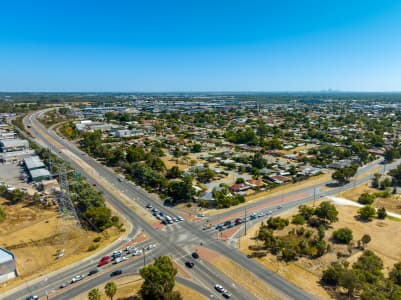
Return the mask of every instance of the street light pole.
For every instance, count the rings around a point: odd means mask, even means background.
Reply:
[[[247,233],[247,209],[245,206],[245,237]]]
[[[146,250],[144,246],[143,248],[143,264],[144,268],[146,264]]]

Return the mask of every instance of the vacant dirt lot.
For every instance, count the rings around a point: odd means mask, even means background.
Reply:
[[[138,293],[143,282],[142,278],[138,275],[127,276],[121,277],[112,281],[116,283],[118,288],[117,293],[113,299],[122,300],[132,300],[136,298],[132,297]],[[176,283],[174,290],[179,291],[183,297],[184,300],[192,300],[197,299],[202,300],[207,299],[202,295],[189,288],[178,283]],[[105,296],[104,291],[104,285],[102,285],[97,287],[102,294],[101,296],[101,300],[108,300],[109,298]],[[88,298],[87,296],[88,292],[87,292],[73,298],[72,300],[87,300]]]
[[[326,240],[332,236],[332,232],[338,228],[345,227],[352,229],[355,243],[365,234],[369,234],[373,240],[365,248],[372,250],[376,253],[383,259],[385,272],[388,272],[395,263],[401,260],[401,239],[394,239],[401,229],[401,223],[390,220],[374,220],[371,222],[360,222],[355,218],[358,208],[347,206],[337,206],[339,213],[339,222],[333,224],[333,228],[326,232]],[[330,299],[330,295],[325,290],[319,283],[323,270],[332,262],[337,260],[337,252],[348,253],[347,246],[343,245],[333,244],[332,251],[317,259],[313,260],[306,258],[301,258],[297,261],[288,263],[278,261],[276,257],[270,254],[263,258],[257,259],[257,261],[301,288],[315,295],[320,299]],[[249,230],[247,236],[241,238],[240,243],[240,247],[241,251],[248,254],[253,253],[248,248],[249,245],[258,245],[254,238],[259,227],[259,223]],[[347,260],[352,264],[359,256],[362,252],[354,248],[351,255]],[[285,229],[276,233],[278,235],[285,234],[295,226],[291,225]],[[288,217],[297,213],[297,208],[285,213],[284,217]]]
[[[13,280],[7,282],[0,285],[0,293],[23,282],[45,274],[89,256],[93,252],[88,252],[88,246],[95,244],[100,248],[107,245],[121,234],[117,229],[112,228],[101,234],[85,230],[77,227],[71,222],[66,222],[59,218],[56,210],[44,209],[28,203],[24,203],[13,205],[9,205],[4,199],[0,198],[0,204],[5,209],[7,216],[5,221],[1,223],[0,230],[0,245],[14,253],[16,257],[18,271],[20,276]],[[64,250],[64,257],[57,259],[57,254],[59,250]],[[97,243],[93,243],[93,239],[100,236],[102,240]]]

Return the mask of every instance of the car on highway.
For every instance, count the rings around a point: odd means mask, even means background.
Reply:
[[[177,216],[178,221],[184,221],[184,218],[180,216]]]
[[[147,204],[146,207],[147,209],[151,209],[154,207],[150,204]]]
[[[111,277],[121,275],[122,274],[122,270],[116,270],[111,273],[110,274]]]
[[[199,254],[197,252],[193,252],[192,255],[193,258],[198,259],[199,258]]]
[[[99,269],[97,268],[95,269],[93,269],[88,272],[88,276],[90,276],[99,272]]]
[[[146,246],[143,248],[147,251],[151,250],[157,247],[156,246],[155,244],[151,244]]]
[[[227,299],[231,298],[232,294],[227,291],[225,292],[224,293],[223,291],[222,296]]]
[[[153,208],[150,210],[154,213],[157,213],[158,211],[158,209],[157,208]],[[150,206],[151,208],[151,205]]]
[[[102,260],[98,263],[97,267],[101,267],[110,263],[110,260]]]
[[[231,221],[229,219],[227,222],[226,220],[223,224],[223,226],[227,226],[231,225]]]
[[[103,256],[101,259],[102,261],[105,260],[110,260],[110,256]]]
[[[65,288],[68,284],[69,283],[63,283],[60,285],[60,289],[61,289]]]
[[[119,182],[123,182],[123,179],[122,178],[118,178],[118,179]]]
[[[220,292],[218,293],[223,293],[228,292],[223,288],[224,287],[219,284],[216,284],[214,288],[216,289],[216,291]]]
[[[142,249],[139,249],[135,250],[132,254],[132,256],[138,256],[142,254],[143,252],[143,250]]]
[[[195,264],[194,262],[190,261],[186,261],[185,264],[188,268],[193,268]]]
[[[77,275],[72,278],[71,283],[74,283],[79,281],[85,278],[85,275]]]
[[[280,205],[276,208],[279,209],[284,208],[282,207],[284,206]]]
[[[242,223],[242,219],[240,218],[236,218],[238,219],[235,219],[234,223],[235,221],[235,225],[238,225]]]
[[[92,186],[95,187],[96,187],[96,183],[93,183]]]
[[[128,258],[124,256],[125,257],[120,257],[116,258],[116,259],[113,263],[113,264],[117,264],[122,262],[128,259]]]
[[[40,298],[36,295],[34,295],[26,297],[26,300],[36,300]]]

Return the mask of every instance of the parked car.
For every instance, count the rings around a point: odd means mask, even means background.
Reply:
[[[193,268],[195,264],[193,263],[195,262],[190,261],[186,261],[185,264],[188,268]]]
[[[113,271],[110,275],[111,277],[115,276],[120,275],[122,274],[122,270],[117,270]]]

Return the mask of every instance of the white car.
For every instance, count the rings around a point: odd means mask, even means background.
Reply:
[[[134,256],[138,256],[142,254],[143,252],[143,250],[141,249],[137,249],[139,250],[134,251],[132,255]]]
[[[156,246],[155,244],[151,244],[147,246],[146,245],[145,250],[147,250],[148,251],[153,249],[157,247]]]
[[[178,221],[184,221],[184,218],[180,217],[182,216],[177,216]]]
[[[76,276],[75,276],[72,278],[71,283],[74,283],[79,281],[83,279],[84,279],[85,275],[78,275]]]
[[[127,257],[120,257],[116,259],[113,263],[113,264],[117,264],[122,262],[128,259]]]

